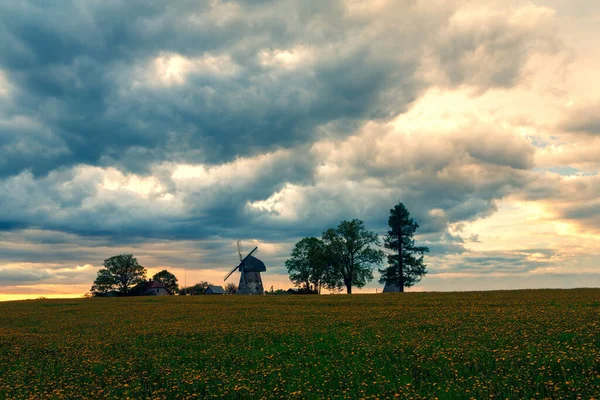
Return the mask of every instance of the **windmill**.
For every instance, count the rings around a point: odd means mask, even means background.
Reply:
[[[239,257],[240,261],[239,265],[235,267],[225,276],[224,281],[226,281],[238,268],[241,273],[237,294],[264,294],[264,290],[260,273],[266,271],[266,267],[264,263],[252,255],[257,251],[258,247],[256,247],[242,259],[240,240],[237,243]]]

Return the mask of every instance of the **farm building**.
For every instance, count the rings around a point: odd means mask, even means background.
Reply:
[[[143,282],[137,285],[131,290],[131,294],[137,296],[146,296],[169,295],[171,294],[167,288],[161,282],[149,280],[150,281]]]
[[[401,292],[401,290],[400,286],[394,283],[390,283],[386,282],[383,291],[383,293],[394,293]]]
[[[226,294],[225,289],[224,291],[223,287],[214,285],[209,285],[204,294],[209,295],[222,295]]]

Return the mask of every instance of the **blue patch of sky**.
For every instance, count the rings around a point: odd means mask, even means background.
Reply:
[[[532,168],[532,172],[550,172],[558,174],[562,176],[596,176],[598,173],[598,171],[588,172],[575,168],[568,166],[558,166],[560,167],[542,168],[538,167]]]
[[[555,167],[547,169],[551,172],[556,173],[557,173],[564,176],[577,175],[579,175],[583,173],[583,171],[569,166],[563,166],[559,167]]]
[[[543,138],[539,136],[527,136],[527,138],[531,140],[531,145],[533,145],[535,147],[542,149],[548,146],[550,143]]]

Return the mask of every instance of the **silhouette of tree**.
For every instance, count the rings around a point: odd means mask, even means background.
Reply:
[[[115,276],[106,269],[102,269],[98,271],[97,276],[89,292],[94,296],[105,296],[112,292],[116,291],[117,283]]]
[[[291,254],[291,258],[285,262],[289,275],[290,280],[297,286],[303,286],[308,293],[312,290],[319,292],[328,266],[324,243],[320,239],[313,237],[307,237],[299,241],[295,246]]]
[[[175,294],[179,292],[178,280],[175,275],[166,270],[164,270],[155,274],[152,279],[161,283],[173,294]]]
[[[368,282],[372,280],[374,266],[379,264],[383,261],[384,255],[383,251],[370,247],[379,245],[378,235],[366,229],[363,221],[356,219],[349,221],[343,221],[335,228],[331,228],[323,233],[322,239],[326,247],[326,252],[330,266],[327,278],[327,284],[331,287],[336,287],[342,282],[346,288],[347,293],[351,295],[353,286],[362,287]]]
[[[237,285],[236,285],[232,282],[231,282],[227,284],[224,289],[229,294],[236,294],[238,289]]]
[[[380,283],[385,283],[396,286],[400,292],[404,292],[404,287],[410,287],[419,282],[427,272],[424,262],[424,253],[429,252],[428,246],[416,246],[413,236],[419,225],[410,215],[403,203],[399,203],[390,210],[390,215],[388,221],[389,229],[387,235],[384,240],[384,246],[393,252],[387,255],[389,267],[382,269],[378,269],[381,274]]]
[[[111,292],[116,292],[120,294],[127,294],[130,288],[146,279],[146,269],[138,263],[137,259],[130,254],[124,254],[111,257],[111,258],[104,260],[104,269],[99,270],[97,277],[90,291],[95,295],[105,295]]]

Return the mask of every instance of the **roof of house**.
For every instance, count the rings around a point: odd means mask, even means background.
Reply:
[[[147,287],[150,288],[166,288],[166,286],[162,283],[158,281],[151,281],[147,283],[152,284]]]
[[[140,283],[131,289],[132,292],[140,292],[144,293],[147,292],[152,289],[158,289],[163,288],[168,291],[168,290],[164,284],[158,281],[146,281]]]
[[[226,293],[222,286],[210,285],[209,285],[206,291],[208,292],[209,290],[211,293],[218,294],[226,294]]]

